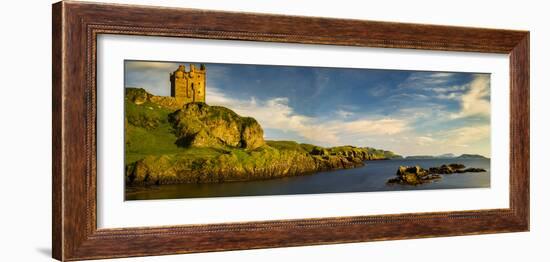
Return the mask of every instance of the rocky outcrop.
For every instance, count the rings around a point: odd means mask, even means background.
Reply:
[[[217,183],[222,182],[259,180],[312,174],[316,172],[336,169],[353,168],[365,165],[364,160],[376,157],[380,159],[386,159],[379,156],[368,155],[365,149],[355,148],[351,151],[344,151],[340,148],[324,148],[316,147],[308,151],[309,147],[298,144],[293,148],[283,148],[270,142],[272,146],[264,145],[254,150],[236,149],[229,150],[225,148],[219,155],[205,155],[197,154],[193,157],[181,157],[177,155],[148,156],[126,166],[126,184],[131,185],[145,185],[183,183]],[[325,152],[319,155],[319,151]]]
[[[459,164],[453,163],[452,164],[446,165],[442,165],[439,167],[433,167],[429,168],[428,172],[431,174],[450,174],[458,173],[479,172],[486,172],[486,170],[481,168],[466,168],[463,164]]]
[[[352,162],[343,157],[331,156],[324,158],[317,158],[299,151],[285,150],[277,150],[266,145],[256,150],[247,153],[240,150],[229,151],[215,157],[206,157],[184,158],[166,155],[158,156],[148,156],[126,167],[126,183],[130,185],[145,185],[183,183],[214,183],[236,181],[258,180],[311,174],[318,171],[361,166],[363,162]]]
[[[484,169],[480,168],[467,168],[462,164],[453,163],[448,165],[442,165],[439,167],[431,167],[427,170],[422,168],[418,166],[400,166],[397,171],[395,178],[390,178],[387,182],[391,184],[393,183],[413,185],[417,185],[432,181],[441,178],[441,175],[446,174],[464,173],[475,172],[488,172]]]
[[[455,172],[458,173],[469,173],[467,172],[473,173],[484,172],[488,172],[485,169],[481,168],[466,168],[466,169]]]
[[[125,108],[125,133],[126,172],[125,179],[127,185],[144,185],[186,183],[216,183],[220,182],[257,180],[310,174],[321,171],[363,166],[365,160],[387,159],[400,157],[392,152],[366,147],[343,146],[326,148],[308,144],[300,144],[293,141],[264,141],[262,128],[254,118],[240,116],[228,108],[217,106],[210,106],[204,103],[189,103],[182,105],[176,105],[171,97],[154,96],[142,89],[126,88]]]
[[[175,97],[161,96],[156,96],[149,93],[145,90],[141,88],[125,88],[125,99],[137,105],[141,105],[149,102],[160,106],[167,109],[174,110],[180,109],[184,104],[180,101],[178,102]]]
[[[231,110],[223,107],[215,106],[209,106],[203,103],[190,103],[184,105],[182,108],[169,115],[169,119],[173,126],[178,137],[177,144],[184,147],[222,147],[226,146],[239,148],[254,149],[266,144],[263,138],[263,131],[261,127],[254,118],[246,117],[241,117]]]
[[[396,177],[388,180],[388,183],[395,183],[413,185],[417,185],[432,181],[441,178],[441,176],[437,174],[431,174],[426,170],[418,166],[400,166],[396,173]]]
[[[148,101],[149,101],[149,99],[152,95],[148,93],[148,92],[141,88],[125,88],[125,100],[127,100],[137,105],[139,105],[143,104]]]

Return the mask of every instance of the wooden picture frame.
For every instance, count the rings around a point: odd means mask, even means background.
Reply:
[[[53,77],[52,82],[53,170],[53,230],[52,235],[53,257],[62,261],[107,258],[292,246],[479,234],[529,231],[529,32],[491,29],[305,17],[225,12],[172,8],[105,4],[63,1],[53,5],[53,44],[52,49]],[[98,229],[96,222],[96,42],[98,34],[111,34],[276,42],[412,49],[493,53],[509,54],[510,61],[510,207],[505,209],[491,209],[485,210],[323,218],[255,222],[110,229]]]

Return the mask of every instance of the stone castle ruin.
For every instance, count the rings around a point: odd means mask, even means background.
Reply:
[[[175,110],[180,109],[187,104],[196,102],[205,103],[206,89],[206,67],[202,63],[198,69],[195,65],[191,64],[188,72],[184,65],[180,65],[174,72],[170,73],[170,86],[171,96],[158,96],[147,93],[144,89],[127,88],[126,92],[126,98],[136,104],[142,104],[148,101],[167,108]]]
[[[194,64],[190,64],[190,70],[187,72],[184,65],[180,65],[174,72],[170,73],[171,91],[171,97],[175,98],[178,104],[184,105],[185,104],[195,102],[205,102],[206,73],[206,68],[204,64],[201,64],[199,69],[196,68]]]
[[[174,72],[170,73],[170,96],[158,96],[150,94],[142,88],[126,88],[126,99],[137,105],[140,105],[148,101],[173,110],[181,109],[184,105],[195,102],[200,103],[206,103],[206,67],[202,63],[198,69],[195,65],[191,64],[189,70],[189,72],[185,71],[185,65],[180,65]]]

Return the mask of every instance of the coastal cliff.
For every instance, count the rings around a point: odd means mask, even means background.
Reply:
[[[320,171],[363,166],[363,160],[372,160],[396,158],[400,157],[392,152],[365,147],[344,146],[327,148],[308,144],[302,144],[292,141],[265,141],[263,137],[263,129],[254,118],[240,116],[228,108],[217,106],[210,106],[204,103],[189,103],[177,108],[171,101],[164,101],[142,89],[126,88],[125,107],[125,135],[126,171],[125,178],[127,185],[145,185],[183,183],[216,183],[220,182],[257,180],[311,174]]]

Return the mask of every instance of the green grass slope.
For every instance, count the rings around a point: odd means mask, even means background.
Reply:
[[[364,160],[385,159],[400,157],[389,151],[349,146],[327,148],[308,144],[302,144],[292,141],[264,141],[261,126],[252,118],[239,116],[228,108],[198,104],[189,104],[177,109],[152,102],[154,97],[143,90],[127,88],[125,104],[125,157],[127,185],[140,185],[182,183],[214,183],[228,181],[240,181],[266,179],[288,176],[305,175],[324,170],[362,166]]]

